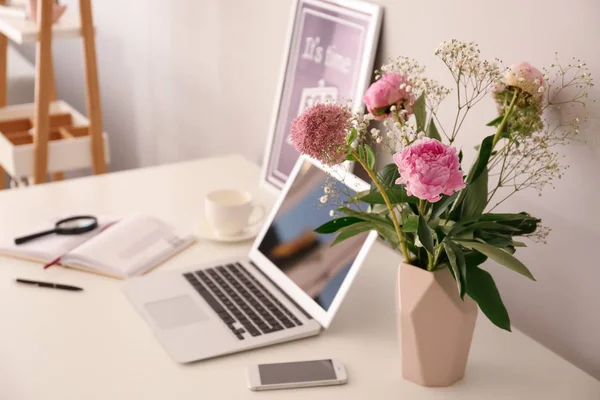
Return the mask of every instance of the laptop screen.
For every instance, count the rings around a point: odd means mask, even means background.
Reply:
[[[331,247],[332,242],[338,234],[318,234],[313,230],[332,219],[331,212],[347,201],[349,197],[356,193],[353,189],[331,177],[325,172],[308,161],[304,162],[275,215],[264,237],[258,246],[258,250],[327,312],[330,307],[370,232],[355,236]],[[322,204],[321,199],[325,194],[324,184],[328,187],[328,201]]]

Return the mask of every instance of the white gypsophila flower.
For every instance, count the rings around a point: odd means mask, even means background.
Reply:
[[[377,71],[377,74],[381,75],[384,73],[395,73],[405,75],[410,84],[404,83],[400,85],[399,89],[413,94],[416,99],[423,93],[426,93],[426,99],[429,109],[436,110],[440,103],[450,91],[441,85],[436,81],[427,78],[423,76],[425,69],[416,61],[410,58],[403,56],[391,59],[381,67],[381,71]]]
[[[330,217],[334,217],[335,216],[335,212],[334,210],[330,210],[329,215]]]
[[[328,201],[328,197],[329,196],[325,195],[321,197],[320,200],[321,203],[324,204]]]
[[[351,124],[353,128],[357,130],[357,140],[360,141],[365,138],[370,121],[373,117],[369,114],[360,114],[356,113],[352,115]]]
[[[497,84],[501,81],[501,72],[499,67],[496,62],[492,62],[480,59],[480,51],[476,43],[472,42],[467,43],[454,39],[450,41],[445,41],[441,43],[435,51],[434,54],[440,58],[449,69],[458,87],[464,86],[465,90],[461,91],[462,101],[459,106],[469,108],[480,100],[485,95],[494,89]],[[436,105],[430,105],[431,109]]]
[[[376,143],[378,144],[382,143],[383,138],[381,136],[376,138]]]
[[[380,132],[380,130],[376,128],[372,128],[371,130],[371,134],[373,138],[377,138],[379,136]]]
[[[324,186],[324,192],[325,194],[329,194],[331,190],[332,189],[328,186]]]
[[[544,86],[540,86],[538,89],[538,93],[543,93],[545,91],[545,87]]]

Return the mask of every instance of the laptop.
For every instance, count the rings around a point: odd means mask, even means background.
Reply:
[[[360,234],[331,247],[335,234],[317,234],[313,230],[331,219],[330,212],[339,206],[321,203],[320,199],[324,194],[323,186],[327,181],[332,202],[342,202],[355,193],[369,188],[368,184],[349,172],[330,169],[306,157],[300,157],[276,204],[261,229],[247,257],[230,259],[192,267],[186,270],[152,274],[127,280],[123,287],[129,300],[150,326],[166,350],[177,362],[186,363],[317,335],[330,325],[362,262],[378,235],[373,231]]]

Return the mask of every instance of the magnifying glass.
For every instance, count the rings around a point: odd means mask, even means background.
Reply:
[[[60,220],[55,224],[55,228],[50,230],[40,232],[26,236],[17,238],[14,241],[16,245],[19,245],[44,236],[52,234],[65,235],[76,235],[90,232],[98,227],[98,222],[96,217],[90,216],[76,216]]]

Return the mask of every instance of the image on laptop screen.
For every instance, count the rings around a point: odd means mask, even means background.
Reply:
[[[355,191],[344,184],[330,177],[323,171],[306,160],[298,175],[297,175],[259,246],[258,250],[291,279],[297,285],[319,304],[324,310],[328,310],[367,237],[369,232],[355,236],[331,247],[332,242],[338,234],[317,234],[314,229],[331,220],[330,211],[338,208],[340,203],[344,203]],[[325,182],[331,189],[333,200],[325,204],[320,203],[320,199],[324,194]]]

